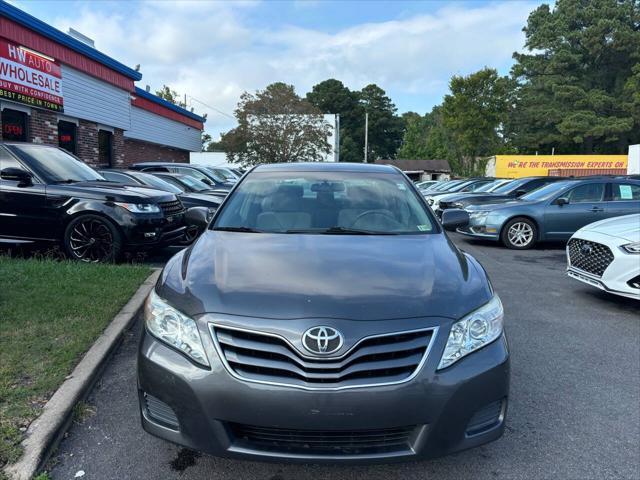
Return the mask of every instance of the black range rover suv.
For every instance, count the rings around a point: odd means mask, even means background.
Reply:
[[[165,246],[181,240],[185,232],[185,208],[174,194],[151,189],[126,186],[108,181],[90,167],[66,151],[56,147],[22,143],[0,143],[0,243],[23,243],[48,242],[61,244],[69,258],[90,262],[115,261],[125,249],[144,249]]]

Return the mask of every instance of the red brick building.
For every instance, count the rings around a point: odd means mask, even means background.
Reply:
[[[0,0],[0,139],[7,141],[22,141],[55,145],[67,149],[91,165],[119,167],[139,161],[156,160],[187,162],[191,151],[199,151],[201,147],[201,135],[205,119],[137,87],[134,83],[141,80],[143,75],[95,49],[91,40],[73,31],[66,34],[5,2]]]

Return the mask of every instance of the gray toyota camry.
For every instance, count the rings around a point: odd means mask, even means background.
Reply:
[[[484,444],[502,436],[509,391],[509,355],[503,328],[503,308],[483,268],[474,258],[458,249],[442,230],[460,227],[467,213],[457,210],[445,211],[440,225],[410,180],[392,166],[358,164],[303,163],[266,165],[252,169],[234,188],[198,241],[169,260],[145,307],[145,326],[138,357],[138,384],[142,425],[147,432],[177,444],[218,456],[277,461],[370,463],[429,458]]]

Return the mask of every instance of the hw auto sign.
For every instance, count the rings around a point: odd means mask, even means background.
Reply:
[[[5,40],[0,38],[0,99],[5,99],[29,105],[34,107],[63,112],[62,78],[60,65],[51,59],[21,47]]]

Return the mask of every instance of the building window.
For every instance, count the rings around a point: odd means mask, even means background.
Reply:
[[[98,147],[99,151],[98,160],[100,165],[105,166],[112,167],[112,142],[113,134],[106,130],[99,130],[98,135]]]
[[[1,117],[2,131],[2,140],[9,141],[27,142],[28,115],[24,112],[4,108],[2,111]]]
[[[58,134],[59,146],[73,154],[76,154],[76,149],[77,127],[75,123],[62,120],[58,122]]]

